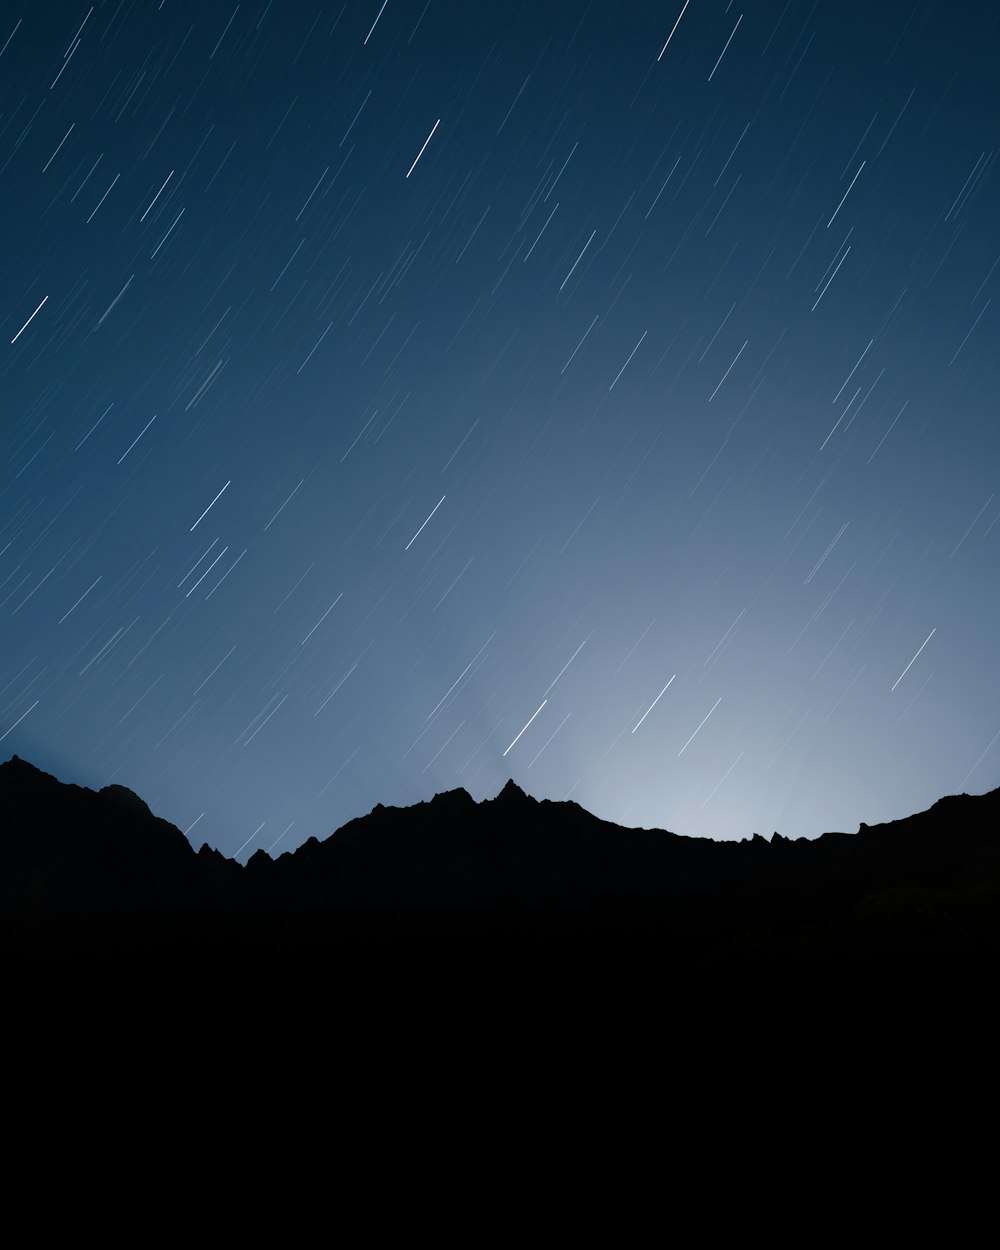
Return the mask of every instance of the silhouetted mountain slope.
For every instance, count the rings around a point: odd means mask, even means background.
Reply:
[[[882,955],[974,959],[1000,953],[1000,792],[942,798],[928,811],[849,834],[830,832],[814,840],[754,837],[740,842],[717,842],[655,830],[623,828],[597,818],[572,802],[535,801],[510,781],[496,798],[478,804],[461,788],[407,808],[377,807],[321,842],[314,838],[276,860],[258,850],[244,867],[205,846],[196,854],[184,835],[123,786],[109,786],[97,793],[57,781],[16,757],[0,766],[0,919],[4,942],[22,951],[89,943],[110,951],[171,950],[192,958],[235,944],[247,951],[357,950],[375,943],[401,949],[413,938],[490,945],[494,952],[571,941],[597,951],[626,947],[656,954],[676,970],[788,962],[827,963]]]

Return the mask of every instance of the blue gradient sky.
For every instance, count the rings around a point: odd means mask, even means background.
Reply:
[[[571,798],[611,820],[727,839],[776,829],[791,837],[903,816],[950,792],[982,792],[1000,783],[998,317],[1000,94],[993,66],[1000,10],[986,3],[498,3],[162,3],[9,6],[0,38],[1,315],[0,746],[81,785],[128,784],[165,817],[228,854],[293,846],[381,803],[406,805],[458,785],[487,798],[511,775],[536,797]]]

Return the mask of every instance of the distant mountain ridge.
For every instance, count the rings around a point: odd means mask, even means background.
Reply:
[[[870,959],[993,959],[1000,951],[1000,792],[944,797],[924,812],[848,834],[831,832],[814,839],[754,838],[732,843],[615,826],[571,802],[535,801],[510,780],[495,798],[477,803],[461,788],[407,808],[376,807],[321,841],[314,837],[276,859],[258,849],[244,867],[205,845],[196,853],[181,830],[154,815],[140,797],[116,784],[97,792],[61,782],[15,756],[0,766],[0,942],[25,954],[75,946],[122,955],[137,950],[311,952],[374,944],[402,949],[412,940],[502,950],[557,944],[650,951],[676,969],[825,965]]]

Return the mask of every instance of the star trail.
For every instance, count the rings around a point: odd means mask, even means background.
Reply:
[[[83,785],[127,784],[192,838],[244,858],[259,846],[287,850],[381,804],[410,804],[456,786],[492,798],[510,775],[537,798],[570,798],[607,819],[720,838],[815,835],[920,811],[942,795],[1000,784],[998,319],[1000,92],[994,66],[1000,10],[985,3],[675,0],[670,4],[366,0],[218,5],[174,0],[72,4],[7,5],[0,34],[0,342],[0,742],[41,767]]]

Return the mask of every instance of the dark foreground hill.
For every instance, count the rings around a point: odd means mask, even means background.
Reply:
[[[614,1210],[615,1237],[648,1192],[660,1218],[684,1226],[683,1197],[713,1230],[723,1217],[770,1230],[783,1203],[802,1229],[801,1192],[820,1185],[819,1219],[878,1188],[897,1228],[901,1211],[926,1213],[927,1196],[991,1191],[961,1152],[970,1142],[987,1167],[995,1061],[995,973],[1000,944],[1000,793],[944,798],[928,811],[850,835],[719,843],[606,824],[572,803],[535,802],[510,782],[495,799],[477,804],[460,789],[406,809],[381,808],[274,861],[259,851],[244,867],[188,840],[128,790],[113,785],[97,793],[61,782],[16,758],[0,766],[0,980],[11,1191],[30,1193],[35,1221],[63,1208],[76,1227],[99,1220],[164,1218],[223,1184],[229,1206],[249,1205],[260,1228],[270,1187],[279,1186],[284,1236],[314,1192],[327,1220],[344,1221],[345,1199],[364,1193],[366,1221],[397,1209],[409,1228],[470,1206],[462,1231],[558,1202],[550,1227]],[[952,1164],[963,1173],[961,1190],[941,1185]]]
[[[535,801],[510,781],[495,799],[477,803],[462,789],[407,808],[382,807],[273,861],[259,850],[244,867],[204,845],[196,854],[180,830],[153,815],[140,797],[117,785],[95,792],[62,783],[15,756],[0,767],[0,940],[8,954],[128,962],[168,958],[195,969],[218,961],[267,962],[301,970],[319,960],[345,978],[375,957],[480,968],[506,961],[526,974],[548,960],[562,967],[654,968],[668,978],[734,972],[741,977],[847,969],[871,977],[873,967],[912,970],[992,966],[1000,951],[1000,792],[944,797],[927,811],[850,834],[829,832],[814,840],[758,837],[727,843],[612,825],[570,802]]]

